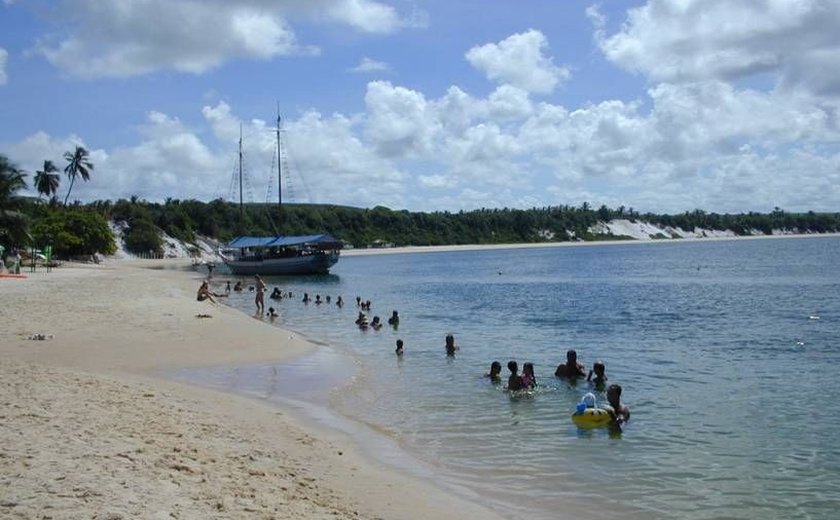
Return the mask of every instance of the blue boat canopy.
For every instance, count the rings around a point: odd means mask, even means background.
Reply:
[[[341,248],[341,242],[329,235],[323,234],[318,235],[290,236],[264,236],[260,237],[254,236],[241,236],[237,237],[227,244],[227,248],[238,249],[250,248],[283,247],[310,245],[314,245],[336,249]]]

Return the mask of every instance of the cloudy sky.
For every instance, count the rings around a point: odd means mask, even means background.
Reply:
[[[275,113],[282,113],[288,175],[283,187],[293,201],[416,210],[448,210],[590,203],[672,213],[699,208],[717,212],[769,211],[777,206],[790,211],[840,211],[840,1],[831,0],[441,0],[1,0],[0,17],[0,151],[31,173],[49,159],[63,166],[62,153],[80,144],[90,149],[95,168],[90,182],[74,185],[73,197],[83,201],[137,196],[149,200],[239,198],[232,189],[240,127],[243,131],[248,188],[245,200],[264,201],[278,184],[272,173]]]

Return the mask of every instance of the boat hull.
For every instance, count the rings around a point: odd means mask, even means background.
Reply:
[[[277,258],[239,260],[235,259],[226,259],[225,263],[233,275],[292,275],[315,274],[327,274],[329,270],[339,260],[339,253],[316,253],[307,255]]]

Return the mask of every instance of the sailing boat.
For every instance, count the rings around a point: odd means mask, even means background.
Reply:
[[[343,243],[327,234],[297,236],[239,236],[233,239],[219,254],[232,273],[236,275],[278,275],[327,274],[330,268],[337,263]],[[282,210],[282,170],[280,133],[281,119],[278,114],[276,131],[277,143],[278,209]],[[242,192],[242,139],[240,135],[239,151],[240,216],[244,210]]]

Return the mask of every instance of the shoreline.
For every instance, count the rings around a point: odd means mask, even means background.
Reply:
[[[3,449],[0,495],[6,511],[26,518],[58,510],[85,517],[107,512],[128,517],[173,516],[195,518],[200,516],[268,514],[277,518],[343,517],[366,518],[502,518],[495,512],[413,476],[368,459],[352,437],[304,419],[278,403],[221,392],[164,378],[161,371],[180,367],[231,366],[247,363],[288,361],[318,348],[296,333],[262,322],[226,305],[194,301],[194,291],[202,275],[189,272],[188,260],[119,261],[97,266],[68,265],[21,280],[1,281],[9,303],[0,309],[0,320],[11,325],[0,331],[2,385],[10,397],[0,407],[6,418],[0,432]],[[45,334],[45,341],[28,339],[34,334]]]
[[[407,254],[484,251],[522,249],[608,246],[627,245],[640,245],[686,243],[697,243],[727,241],[779,239],[840,237],[840,233],[813,233],[805,234],[754,235],[744,236],[721,236],[698,238],[635,239],[613,240],[585,241],[550,242],[493,244],[474,244],[430,246],[410,246],[383,248],[364,248],[342,249],[342,255],[350,257],[359,256],[397,254]]]

